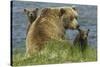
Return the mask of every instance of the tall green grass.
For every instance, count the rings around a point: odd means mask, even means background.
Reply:
[[[14,66],[18,66],[21,65],[19,66],[26,65],[33,65],[48,64],[52,64],[65,63],[80,62],[95,61],[97,60],[97,54],[96,49],[94,49],[88,46],[84,52],[82,53],[79,48],[78,46],[75,46],[71,44],[66,41],[61,41],[51,40],[53,41],[49,41],[45,44],[43,49],[39,52],[35,54],[31,57],[25,57],[25,48],[14,49],[13,52],[13,57],[12,61],[13,61],[12,65]]]

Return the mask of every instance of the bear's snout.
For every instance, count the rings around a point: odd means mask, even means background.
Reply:
[[[30,12],[29,16],[33,16],[32,12],[31,14]]]

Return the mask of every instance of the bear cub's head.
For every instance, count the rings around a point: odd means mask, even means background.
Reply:
[[[24,9],[24,11],[26,14],[30,23],[33,23],[31,22],[35,21],[36,17],[37,19],[38,12],[38,8],[33,9],[32,10],[30,9]]]
[[[73,44],[79,46],[80,46],[80,47],[83,52],[84,48],[85,50],[88,44],[88,35],[90,30],[88,29],[89,30],[78,29],[78,33],[79,32],[75,38]]]
[[[78,29],[79,33],[79,39],[82,40],[87,40],[88,36],[90,30],[89,29],[87,30]]]

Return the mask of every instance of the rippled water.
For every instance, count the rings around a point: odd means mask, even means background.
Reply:
[[[13,47],[16,48],[17,48],[25,46],[25,42],[26,30],[26,25],[28,21],[26,16],[25,15],[23,11],[24,8],[34,8],[39,7],[37,8],[52,7],[59,7],[68,6],[75,5],[77,8],[79,13],[79,17],[78,21],[82,28],[89,29],[90,29],[89,38],[89,44],[94,47],[98,46],[97,45],[97,6],[87,5],[83,5],[67,4],[62,4],[58,3],[60,4],[54,3],[48,3],[34,2],[30,2],[26,1],[28,2],[22,1],[13,1],[12,6],[13,4],[12,9],[12,39]],[[77,31],[73,30],[67,30],[67,33],[66,34],[68,35],[70,40],[73,40],[75,36]]]

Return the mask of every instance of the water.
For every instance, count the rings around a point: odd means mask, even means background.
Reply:
[[[49,3],[34,2],[30,2],[26,1],[28,2],[20,1],[13,1],[13,7],[12,11],[13,15],[12,16],[12,38],[13,48],[17,48],[25,46],[26,29],[26,26],[28,21],[26,16],[25,15],[23,10],[25,9],[23,8],[34,8],[38,7],[36,8],[52,7],[58,7],[69,6],[73,5],[77,7],[79,15],[79,17],[78,21],[81,26],[82,27],[86,29],[90,29],[89,36],[89,44],[94,47],[98,46],[97,45],[97,6],[87,5],[81,5],[69,4],[65,4]],[[77,31],[73,30],[74,31],[70,30],[67,30],[67,33],[66,33],[69,37],[69,39],[73,41],[73,40],[75,37]]]

